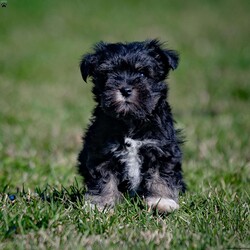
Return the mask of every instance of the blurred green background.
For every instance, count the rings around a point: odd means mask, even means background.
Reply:
[[[196,0],[182,1],[132,0],[122,1],[108,0],[76,1],[42,0],[33,1],[23,0],[0,0],[7,3],[7,8],[0,7],[0,249],[93,249],[98,249],[109,246],[107,249],[160,249],[206,249],[245,248],[249,246],[249,233],[250,147],[249,143],[250,129],[250,0]],[[88,123],[94,105],[91,92],[91,82],[85,84],[81,78],[78,64],[82,55],[91,50],[92,45],[101,40],[109,42],[144,40],[150,38],[158,38],[170,48],[180,52],[181,58],[179,68],[170,74],[168,81],[170,89],[169,98],[179,128],[183,129],[186,139],[183,163],[184,174],[189,190],[180,200],[180,210],[164,218],[156,216],[128,201],[118,207],[113,215],[83,209],[82,198],[72,203],[71,194],[79,195],[76,179],[82,188],[81,180],[75,169],[77,155],[81,147],[81,136]],[[51,188],[47,191],[52,202],[43,202],[43,196],[37,196],[49,184]],[[16,201],[9,201],[9,193],[17,195]],[[54,193],[58,196],[58,200],[53,200]]]
[[[78,66],[81,56],[92,48],[92,44],[101,40],[109,42],[142,40],[150,38],[158,38],[171,48],[179,51],[181,56],[179,68],[170,74],[169,80],[170,92],[169,98],[177,121],[177,127],[183,129],[187,141],[184,147],[184,169],[187,182],[191,189],[198,190],[203,186],[217,185],[222,182],[230,182],[236,178],[236,190],[244,182],[249,164],[250,106],[250,42],[249,18],[250,0],[172,1],[139,0],[117,1],[113,0],[73,1],[45,0],[41,1],[15,0],[7,0],[7,8],[0,8],[0,190],[6,185],[13,188],[24,185],[32,189],[37,185],[68,185],[74,182],[76,157],[81,147],[82,132],[88,123],[93,105],[91,90],[91,83],[86,84],[82,81]]]

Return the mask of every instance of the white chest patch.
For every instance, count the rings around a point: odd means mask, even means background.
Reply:
[[[141,165],[141,160],[138,154],[139,148],[141,147],[142,143],[141,141],[135,140],[128,138],[126,138],[125,141],[127,153],[125,158],[124,161],[126,165],[125,174],[130,183],[130,189],[132,190],[136,190],[138,187],[141,181],[140,171]]]
[[[154,140],[136,140],[129,138],[125,138],[125,141],[126,149],[120,154],[122,163],[125,163],[124,175],[124,179],[128,180],[130,184],[130,190],[136,191],[138,188],[140,184],[142,179],[141,176],[141,170],[142,160],[139,154],[139,149],[144,145],[156,145],[158,141]]]
[[[141,147],[145,145],[150,146],[155,146],[159,143],[157,142],[159,141],[150,139],[144,140],[136,140],[129,138],[125,138],[125,146],[122,150],[118,150],[119,146],[119,144],[114,145],[112,149],[113,154],[118,158],[120,162],[124,164],[123,175],[123,180],[128,180],[129,182],[129,187],[130,191],[137,191],[138,188],[142,180],[141,172],[142,160],[143,160],[139,154],[139,151]]]

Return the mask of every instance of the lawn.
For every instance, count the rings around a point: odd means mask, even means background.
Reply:
[[[6,8],[0,7],[0,249],[230,249],[250,249],[250,109],[250,42],[249,20],[250,0],[172,1],[135,0],[121,1],[110,0],[76,1],[49,1],[8,0]],[[84,187],[75,167],[77,155],[81,147],[81,136],[88,123],[94,103],[92,99],[91,84],[82,81],[78,65],[82,54],[86,53],[94,43],[103,40],[109,42],[143,40],[148,38],[158,38],[180,52],[181,58],[179,68],[171,74],[168,80],[170,89],[169,98],[177,123],[177,128],[183,129],[185,137],[183,168],[188,190],[180,199],[180,210],[164,217],[147,211],[138,198],[133,201],[127,199],[112,212],[92,210],[83,204]]]

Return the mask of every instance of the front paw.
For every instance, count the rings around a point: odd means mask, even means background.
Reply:
[[[169,213],[174,211],[175,210],[179,209],[179,204],[178,206],[177,202],[172,199],[168,198],[156,197],[147,197],[146,199],[146,203],[149,209],[149,212],[151,209],[155,209],[160,213]]]
[[[112,210],[116,204],[117,203],[120,201],[121,201],[122,197],[120,194],[115,195],[117,196],[109,195],[91,195],[87,193],[84,198],[86,206],[91,208],[92,209],[96,209],[100,211],[108,210]]]

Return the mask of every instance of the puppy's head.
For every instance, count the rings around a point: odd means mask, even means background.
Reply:
[[[161,44],[156,40],[148,40],[143,42],[121,43],[106,43],[100,42],[94,48],[94,53],[84,55],[81,61],[80,66],[82,76],[85,82],[91,76],[94,84],[93,91],[96,100],[106,114],[119,119],[146,119],[155,109],[160,100],[166,98],[167,90],[167,86],[163,81],[167,76],[169,71],[177,68],[179,58],[177,52],[167,49],[163,49]]]

